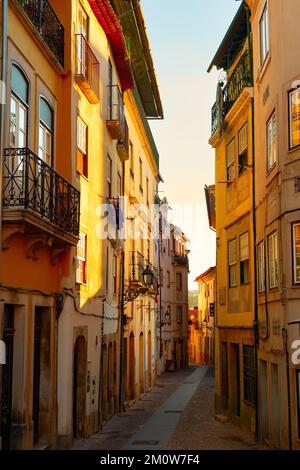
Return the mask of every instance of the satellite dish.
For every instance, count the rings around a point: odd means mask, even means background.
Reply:
[[[5,365],[6,363],[6,348],[5,344],[1,339],[0,342],[0,365]]]

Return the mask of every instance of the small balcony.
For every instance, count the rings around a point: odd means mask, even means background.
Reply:
[[[17,0],[18,3],[48,48],[62,67],[64,67],[64,28],[48,0]]]
[[[53,240],[54,246],[77,245],[79,232],[80,192],[75,188],[28,148],[10,148],[4,150],[3,189],[3,222],[11,224],[22,224],[26,234],[33,235],[46,234]]]
[[[75,80],[86,97],[91,104],[98,104],[100,101],[100,65],[87,40],[83,34],[75,34],[76,44],[76,65]]]
[[[121,160],[125,161],[129,159],[129,138],[128,127],[124,111],[124,104],[122,94],[117,84],[112,86],[108,86],[108,105],[107,126],[109,131],[112,138],[118,141],[117,145],[117,149]]]
[[[189,266],[189,261],[188,256],[184,255],[180,255],[175,253],[173,253],[172,258],[172,262],[174,265],[183,266],[188,268]]]
[[[245,88],[253,86],[253,81],[251,71],[250,54],[248,50],[246,50],[228,79],[227,83],[222,88],[220,86],[219,103],[215,103],[212,108],[212,127],[211,131],[213,136],[221,122],[226,116],[240,96]]]

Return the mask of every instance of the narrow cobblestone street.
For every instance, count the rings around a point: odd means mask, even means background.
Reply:
[[[151,392],[147,393],[124,412],[119,414],[106,423],[101,432],[85,440],[76,440],[73,449],[82,450],[133,450],[137,449],[150,450],[168,449],[173,450],[246,450],[256,449],[256,445],[248,434],[242,432],[239,427],[227,422],[221,422],[215,419],[214,412],[214,378],[213,369],[192,366],[187,369],[179,371],[167,373],[158,378],[156,385]]]

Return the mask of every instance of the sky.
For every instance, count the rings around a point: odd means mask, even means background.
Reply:
[[[165,182],[160,187],[160,196],[168,199],[170,206],[170,221],[180,226],[190,240],[190,266],[189,289],[196,289],[195,278],[215,264],[215,234],[209,229],[204,191],[204,185],[214,184],[214,151],[208,144],[211,122],[211,108],[215,100],[219,72],[213,71],[208,75],[207,69],[241,2],[234,0],[141,0],[161,95],[165,117],[163,121],[149,121],[160,155],[160,172]]]

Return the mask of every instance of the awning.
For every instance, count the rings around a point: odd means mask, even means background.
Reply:
[[[121,25],[111,5],[109,0],[89,0],[92,9],[105,33],[110,44],[115,61],[122,89],[125,90],[134,88],[134,81],[131,69],[130,61],[128,55],[124,36]]]

